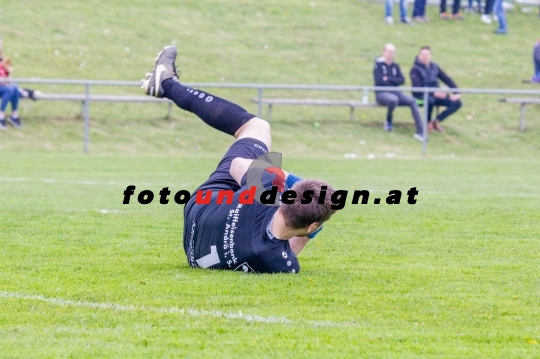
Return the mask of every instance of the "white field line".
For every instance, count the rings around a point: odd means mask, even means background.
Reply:
[[[123,305],[112,303],[103,303],[95,302],[77,301],[52,297],[46,297],[42,295],[30,295],[21,293],[0,291],[0,298],[10,298],[31,301],[38,301],[53,305],[65,307],[78,307],[94,309],[120,311],[135,311],[159,313],[172,314],[177,314],[193,316],[208,316],[217,318],[238,319],[244,320],[249,322],[276,323],[290,324],[294,322],[284,317],[265,317],[256,315],[244,314],[241,312],[223,312],[215,310],[210,311],[195,309],[186,309],[174,307],[165,308],[161,307],[138,306],[132,305]]]
[[[22,293],[12,292],[0,291],[0,298],[15,299],[29,301],[37,301],[57,306],[66,307],[79,307],[84,308],[125,312],[135,311],[170,314],[177,314],[191,316],[206,316],[214,318],[222,318],[243,320],[249,322],[255,322],[271,324],[296,324],[293,320],[283,317],[267,316],[269,317],[242,313],[241,311],[237,312],[224,312],[216,310],[186,309],[175,307],[157,307],[129,305],[123,305],[112,303],[102,303],[96,302],[78,301],[53,297],[48,297],[41,295],[31,295]],[[337,327],[354,326],[354,323],[341,323],[329,321],[310,321],[306,320],[301,322],[316,327]]]
[[[123,186],[127,186],[126,182],[105,181],[85,180],[60,180],[48,178],[34,178],[0,177],[0,182],[34,182],[49,183],[68,184],[91,185],[101,185],[99,186],[108,185]],[[157,183],[143,182],[139,182],[134,184],[138,187],[143,186],[159,186],[160,188],[165,187],[180,187],[184,188],[190,186],[190,183]]]

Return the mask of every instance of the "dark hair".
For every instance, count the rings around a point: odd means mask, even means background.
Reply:
[[[305,179],[296,183],[291,189],[297,194],[292,204],[281,203],[280,210],[282,212],[286,225],[294,229],[299,229],[304,228],[315,222],[322,224],[329,219],[337,211],[331,208],[332,204],[331,197],[336,190],[324,181],[313,179]],[[306,191],[311,191],[311,200],[308,204],[304,195]],[[321,196],[321,191],[324,195],[324,200],[322,204],[318,203]]]
[[[420,49],[420,51],[427,50],[431,51],[431,48],[428,46],[422,46]]]

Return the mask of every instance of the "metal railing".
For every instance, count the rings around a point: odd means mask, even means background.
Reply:
[[[328,91],[361,92],[366,103],[370,91],[411,91],[423,93],[423,97],[424,105],[428,103],[429,93],[436,92],[471,94],[508,95],[525,95],[540,96],[540,90],[506,89],[471,89],[465,88],[453,89],[449,88],[405,87],[387,87],[367,86],[345,85],[311,85],[289,84],[261,84],[239,83],[182,83],[186,86],[194,88],[216,88],[239,89],[252,89],[257,91],[258,107],[257,116],[262,119],[262,101],[264,97],[264,90],[290,90],[313,91]],[[85,92],[84,109],[83,113],[84,119],[84,153],[88,153],[90,113],[90,99],[91,86],[122,86],[133,87],[142,85],[137,81],[82,80],[58,79],[12,78],[14,79],[0,79],[0,83],[9,81],[15,83],[39,84],[75,85],[84,86]],[[427,130],[428,106],[424,106],[424,117],[423,121],[424,139],[422,143],[422,155],[426,157],[427,151]]]

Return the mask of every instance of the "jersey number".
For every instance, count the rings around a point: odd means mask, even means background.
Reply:
[[[202,268],[208,268],[212,266],[220,263],[220,260],[219,256],[217,252],[217,247],[215,246],[211,246],[211,250],[210,254],[207,255],[196,260],[197,264]]]

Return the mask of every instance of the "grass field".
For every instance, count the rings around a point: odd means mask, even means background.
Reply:
[[[396,111],[396,130],[390,134],[382,131],[383,109],[360,111],[350,123],[345,109],[275,108],[273,119],[274,149],[284,153],[284,168],[305,177],[320,177],[340,189],[368,189],[382,198],[390,190],[419,189],[417,205],[346,205],[299,257],[302,269],[298,275],[254,275],[189,269],[182,248],[182,206],[122,204],[122,192],[128,184],[156,192],[163,187],[193,190],[214,167],[232,139],[211,131],[189,114],[176,110],[170,120],[164,120],[165,106],[93,104],[90,155],[82,156],[82,126],[77,104],[23,102],[24,129],[0,134],[0,358],[168,357],[221,358],[339,357],[344,358],[540,358],[540,176],[538,106],[528,109],[528,130],[518,132],[518,109],[488,96],[465,96],[465,107],[448,121],[446,134],[431,135],[427,159],[420,158],[420,144],[412,139],[413,127],[408,110]],[[398,45],[398,59],[406,73],[419,46],[430,43],[436,59],[462,87],[530,88],[519,81],[532,75],[531,51],[539,29],[535,14],[509,13],[510,35],[498,38],[472,14],[463,22],[438,22],[435,7],[428,8],[432,23],[410,27],[384,25],[381,3],[354,1],[82,1],[58,2],[3,1],[0,26],[6,53],[15,61],[17,77],[74,78],[136,80],[151,67],[154,52],[173,41],[180,49],[179,62],[185,81],[327,84],[371,84],[372,62],[386,41]],[[256,94],[248,91],[214,90],[255,112],[248,99]],[[336,93],[275,92],[268,95],[341,97]],[[97,92],[140,93],[134,88],[101,88]],[[79,88],[43,86],[43,91],[83,91]],[[356,159],[344,159],[345,153],[356,153]]]
[[[540,217],[538,161],[472,161],[320,160],[318,168],[301,160],[286,160],[287,167],[307,176],[319,176],[344,189],[368,189],[381,196],[391,189],[405,190],[415,185],[420,191],[417,205],[349,205],[302,254],[300,275],[245,275],[189,269],[181,247],[182,211],[180,205],[121,205],[122,193],[127,184],[136,184],[139,189],[192,189],[207,176],[215,161],[158,157],[30,155],[15,155],[3,161],[0,194],[5,211],[0,223],[3,229],[0,268],[0,345],[3,357],[65,356],[188,357],[351,357],[358,356],[381,357],[534,357],[539,355],[538,273]]]

